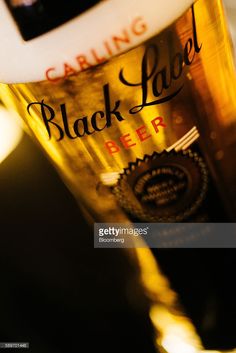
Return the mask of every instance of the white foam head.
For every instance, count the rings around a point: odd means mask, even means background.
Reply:
[[[94,65],[103,57],[107,59],[111,56],[125,51],[133,47],[162,30],[182,14],[192,4],[193,0],[109,0],[101,2],[81,15],[56,28],[43,35],[29,41],[24,41],[5,3],[0,0],[0,36],[1,40],[0,63],[0,82],[10,83],[15,82],[26,82],[41,81],[46,79],[46,71],[52,80],[64,75],[65,63],[69,65],[68,67],[76,71],[86,68],[86,63]],[[124,40],[115,42],[114,37],[120,37]]]

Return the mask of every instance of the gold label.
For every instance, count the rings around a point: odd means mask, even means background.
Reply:
[[[198,210],[206,196],[208,185],[208,174],[206,166],[202,158],[198,154],[188,149],[187,151],[175,152],[176,151],[159,153],[155,152],[152,156],[145,156],[143,160],[138,159],[135,163],[130,163],[129,167],[120,176],[117,186],[114,187],[114,192],[121,206],[130,214],[135,218],[143,221],[156,222],[173,222],[186,220]]]

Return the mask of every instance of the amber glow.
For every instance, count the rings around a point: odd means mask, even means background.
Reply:
[[[22,136],[22,132],[21,128],[17,125],[14,119],[10,113],[2,107],[0,107],[0,163],[13,151],[18,144]]]
[[[222,353],[219,351],[205,350],[197,333],[190,319],[185,315],[184,311],[179,302],[177,294],[170,288],[168,280],[161,272],[156,261],[148,248],[138,248],[136,252],[139,262],[141,276],[141,280],[147,295],[151,300],[150,317],[157,333],[156,343],[159,351],[162,352],[162,351],[170,353]],[[227,352],[230,353],[236,353],[236,349]]]
[[[192,353],[201,351],[202,347],[201,341],[193,325],[189,319],[184,313],[178,301],[178,296],[170,287],[167,279],[161,272],[151,252],[148,248],[136,249],[141,271],[141,278],[144,288],[152,303],[150,311],[150,318],[157,332],[157,337],[156,342],[158,347],[163,349],[169,353]]]

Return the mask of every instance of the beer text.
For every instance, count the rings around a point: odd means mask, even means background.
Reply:
[[[128,149],[133,147],[137,145],[137,143],[141,142],[141,143],[147,140],[152,137],[152,132],[154,132],[154,134],[158,134],[161,130],[167,126],[164,122],[164,119],[161,117],[157,117],[153,119],[152,119],[150,123],[151,123],[149,129],[144,125],[141,126],[134,131],[133,134],[129,133],[120,136],[119,141],[109,140],[105,142],[105,147],[109,154],[112,155],[115,153],[120,152],[121,148]]]
[[[192,37],[188,38],[184,46],[179,48],[178,50],[172,47],[172,41],[170,36],[168,50],[165,59],[161,61],[162,54],[157,44],[153,43],[149,44],[146,48],[141,62],[140,73],[140,80],[137,82],[131,82],[127,77],[125,68],[121,69],[118,76],[119,84],[131,87],[134,91],[134,94],[131,90],[130,95],[141,97],[141,101],[136,101],[136,105],[127,109],[127,103],[132,100],[128,99],[124,102],[121,100],[114,100],[111,95],[112,87],[108,82],[104,85],[101,99],[104,105],[90,115],[82,113],[82,116],[68,116],[68,110],[65,103],[61,104],[56,116],[55,110],[43,100],[40,102],[33,102],[28,105],[27,110],[30,115],[33,106],[38,106],[40,109],[41,117],[45,126],[49,139],[53,138],[59,141],[66,137],[70,139],[80,138],[100,132],[126,119],[129,115],[133,115],[139,113],[146,107],[161,104],[171,100],[183,89],[184,83],[181,79],[183,76],[184,67],[191,65],[196,55],[200,52],[202,45],[199,45],[197,36],[196,25],[193,5],[192,8]],[[125,148],[129,148],[131,143],[128,135],[120,139]],[[140,140],[145,139],[145,134],[141,129],[136,131]],[[106,146],[110,153],[113,153],[111,140]],[[154,129],[156,123],[154,119],[153,123]],[[161,120],[160,126],[164,127]],[[115,146],[113,142],[113,151]],[[171,84],[175,81],[175,85]],[[76,111],[75,106],[73,111]]]
[[[111,57],[119,53],[123,49],[131,45],[135,37],[143,35],[147,30],[147,25],[142,17],[135,17],[128,28],[124,28],[118,33],[105,40],[100,46],[99,48],[91,48],[90,52],[84,53],[80,53],[74,58],[73,63],[66,62],[62,63],[61,68],[52,67],[48,68],[45,73],[46,79],[51,82],[56,83],[69,76],[85,70],[92,67],[102,63],[106,61]],[[64,74],[59,74],[62,70]]]
[[[172,93],[163,97],[163,93],[171,87],[172,81],[177,81],[181,76],[183,71],[184,65],[189,66],[192,64],[196,54],[200,52],[202,45],[198,44],[195,19],[193,5],[192,8],[193,38],[189,38],[185,44],[183,52],[177,52],[172,56],[173,49],[171,45],[171,38],[168,48],[168,60],[162,68],[159,67],[159,62],[161,54],[157,45],[153,44],[148,47],[147,48],[143,57],[141,75],[141,81],[137,83],[130,82],[124,75],[124,69],[121,70],[119,76],[120,80],[124,85],[134,87],[140,87],[142,90],[142,102],[136,106],[132,107],[129,111],[130,114],[135,114],[141,111],[145,107],[164,103],[175,97],[182,89],[184,85],[181,85]],[[151,79],[151,90],[154,97],[159,98],[152,101],[148,101],[149,90],[148,89],[148,83]],[[153,63],[151,67],[149,63]]]

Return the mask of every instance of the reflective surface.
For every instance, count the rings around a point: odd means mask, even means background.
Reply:
[[[31,116],[26,119],[31,130],[47,152],[73,192],[83,203],[95,218],[103,217],[106,221],[112,218],[118,221],[126,216],[117,205],[108,187],[112,184],[112,177],[138,157],[142,157],[146,152],[150,154],[155,149],[160,153],[171,146],[175,146],[175,142],[180,139],[192,128],[192,124],[198,115],[198,126],[201,137],[202,149],[212,165],[211,171],[212,177],[216,175],[220,178],[214,182],[228,198],[235,202],[234,195],[235,177],[234,170],[229,162],[235,151],[235,84],[233,80],[234,70],[230,49],[230,44],[220,7],[213,8],[209,5],[208,11],[202,12],[201,6],[197,11],[199,20],[202,26],[200,32],[205,39],[204,45],[210,49],[202,52],[203,65],[200,65],[200,76],[199,72],[199,65],[193,66],[191,71],[187,72],[186,91],[179,96],[181,100],[187,103],[194,75],[199,106],[195,104],[195,99],[183,106],[178,102],[168,105],[165,109],[149,107],[148,113],[139,115],[139,119],[127,121],[117,114],[118,98],[123,98],[121,89],[119,93],[114,89],[112,101],[110,99],[110,92],[105,80],[108,76],[113,80],[113,70],[104,70],[104,76],[97,81],[93,82],[94,72],[89,71],[81,74],[83,78],[80,83],[74,81],[74,77],[70,78],[52,93],[51,86],[44,82],[36,85],[30,84],[15,86],[2,86],[5,102],[10,106],[14,106],[24,117],[29,103],[41,102],[46,94],[48,106],[41,104],[46,110],[47,116],[42,119],[44,110],[36,109],[38,103],[30,110]],[[157,266],[149,252],[140,250],[136,253],[141,265],[139,269],[133,254],[120,253],[114,262],[110,262],[110,251],[105,262],[101,261],[102,271],[98,271],[96,262],[89,258],[83,259],[83,247],[79,248],[81,236],[78,232],[79,222],[76,215],[64,223],[65,219],[63,213],[55,212],[56,204],[45,215],[41,213],[45,206],[37,207],[37,212],[26,213],[23,217],[19,217],[21,224],[29,224],[33,214],[37,225],[31,235],[40,232],[40,249],[47,249],[49,258],[53,248],[57,248],[57,254],[51,255],[54,260],[59,256],[56,262],[60,270],[58,275],[59,279],[53,293],[60,293],[60,285],[66,283],[67,274],[72,272],[66,270],[68,262],[62,262],[67,256],[75,260],[74,264],[78,265],[77,260],[82,249],[80,276],[87,276],[85,264],[91,261],[93,270],[95,265],[95,277],[99,276],[98,283],[104,288],[114,286],[114,272],[121,277],[119,299],[124,298],[125,306],[131,308],[131,317],[141,317],[139,329],[132,327],[135,339],[128,338],[133,351],[144,349],[150,351],[154,350],[154,334],[150,322],[150,318],[157,329],[156,342],[171,353],[177,348],[189,352],[201,349],[201,342],[189,320],[182,314],[189,308],[180,289],[176,289],[180,294],[180,301],[173,291],[169,289],[168,283],[157,270]],[[106,99],[104,108],[109,116],[109,109],[113,109],[113,117],[116,123],[113,132],[100,135],[96,133],[96,139],[90,138],[84,118],[82,134],[87,132],[86,140],[79,139],[79,123],[74,120],[78,118],[77,111],[74,106],[75,101],[78,106],[90,103],[93,96],[95,107],[90,107],[88,116],[94,116],[94,121],[100,114],[100,119],[104,118],[104,110],[97,111],[97,104],[104,104],[101,100],[101,80],[103,85],[103,94]],[[125,151],[121,150],[118,155],[110,156],[103,153],[105,138],[120,139],[129,129],[136,130],[137,136],[141,139],[147,137],[142,130],[144,119],[158,135],[153,136],[148,140],[145,148],[135,143],[132,150]],[[56,307],[63,315],[69,307],[69,313],[73,313],[81,294],[86,292],[83,280],[80,289],[71,285],[79,279],[77,275],[69,277],[69,287],[74,288],[75,292],[66,289],[62,296],[68,298],[68,303]],[[116,327],[122,327],[122,334],[121,345],[127,338],[127,332],[124,328],[124,317],[127,311],[121,315],[119,310],[109,310],[109,302],[104,301],[104,296],[100,295],[98,306],[100,310],[95,306],[95,312],[103,312],[100,316],[104,317],[104,306],[108,310],[108,314],[112,313],[115,318]],[[83,317],[87,333],[93,323],[94,306],[88,303]],[[218,31],[206,31],[205,20],[209,17],[215,20],[210,24],[213,30],[217,24],[221,27],[220,35],[221,45],[218,52],[214,55],[212,51],[219,42]],[[163,115],[176,118],[168,125],[168,134],[165,133],[165,122],[159,120],[164,131],[159,132],[153,120]],[[204,330],[198,324],[193,312],[189,314],[206,347],[212,347],[208,340],[210,336],[204,338]],[[130,62],[134,65],[136,61],[136,53],[141,57],[145,57],[145,46],[137,49],[134,56],[133,51],[128,53]],[[205,299],[199,303],[195,296],[194,285],[191,285],[191,295],[194,299],[190,307],[198,307],[199,312]],[[186,33],[190,29],[192,23],[191,10],[180,21],[186,22]],[[50,109],[54,109],[57,114],[53,123],[53,139],[51,139],[51,129],[45,129],[45,122],[54,119],[54,110]],[[103,277],[108,265],[113,275],[104,286]],[[219,348],[226,348],[225,344],[215,335],[212,342]],[[127,103],[126,98],[133,103],[134,95],[127,89],[127,95],[124,91],[124,102]],[[227,344],[231,345],[229,330],[225,324],[221,330],[225,330],[224,335],[227,339]],[[97,290],[91,290],[87,288],[92,302],[97,300]],[[67,125],[64,97],[66,91],[67,114],[72,118]],[[200,281],[198,287],[203,290],[203,275],[198,267]],[[92,77],[93,87],[88,84],[81,94],[80,89]],[[156,39],[160,45],[167,42],[166,36]],[[99,336],[105,333],[98,318]],[[233,291],[230,282],[226,292],[228,298]],[[130,82],[137,82],[137,76],[131,72]],[[211,202],[210,209],[218,211],[217,203]],[[72,233],[74,247],[71,248],[70,238],[64,236]],[[175,267],[175,262],[169,261],[170,273]],[[44,262],[44,258],[37,258],[37,266]],[[51,306],[55,306],[55,294],[51,297]],[[184,292],[189,281],[185,281],[181,288]],[[195,44],[195,50],[200,52],[200,42]],[[177,308],[182,301],[184,305],[184,310]],[[49,342],[49,329],[46,325],[46,335]],[[116,65],[119,69],[119,62],[113,61],[112,68]],[[125,66],[126,58],[122,56],[122,66]],[[191,261],[187,261],[187,265],[191,273]],[[16,203],[21,202],[21,198],[14,197]],[[232,194],[224,192],[229,186]],[[214,291],[220,290],[221,286],[217,284]],[[180,41],[176,40],[176,48],[180,47]],[[202,81],[202,73],[206,74],[206,80]],[[168,204],[171,200],[164,198],[163,202]],[[153,64],[152,59],[148,63],[148,69]],[[49,278],[43,273],[43,282]],[[101,126],[94,124],[100,133]],[[112,296],[112,305],[115,296],[109,294],[109,300]],[[145,286],[146,292],[140,286],[141,282]],[[95,99],[93,92],[100,92]],[[223,270],[231,273],[226,265]],[[149,303],[147,295],[153,295]],[[123,145],[128,144],[127,139],[123,140]],[[175,171],[174,177],[182,175]],[[66,321],[70,320],[70,316],[65,315]],[[57,227],[61,225],[61,221],[63,225],[58,232]],[[213,42],[215,44],[213,48],[208,45]],[[96,251],[90,248],[90,255]],[[176,24],[175,29],[177,34],[179,28]],[[138,109],[134,102],[131,107]],[[60,112],[63,119],[58,121]],[[81,295],[83,303],[86,296]],[[171,272],[168,276],[172,283]],[[180,184],[180,195],[182,191],[182,184]],[[57,329],[61,332],[60,328],[56,322]],[[225,301],[220,299],[218,305]],[[106,127],[110,127],[108,119]],[[55,109],[54,101],[58,102]],[[31,313],[28,320],[32,321]],[[96,279],[91,281],[91,283],[96,283]],[[210,259],[210,252],[206,262]],[[185,49],[188,53],[188,44]],[[75,94],[75,89],[78,94],[78,98]],[[62,120],[63,120],[63,131],[61,125]],[[68,330],[65,336],[69,337]],[[95,70],[95,75],[100,73]],[[204,95],[200,96],[203,89]],[[138,94],[137,101],[141,98]],[[37,330],[41,329],[36,324]],[[112,342],[117,341],[112,337]],[[172,89],[176,89],[175,83]],[[77,135],[71,135],[71,131]],[[184,261],[183,255],[180,261]],[[79,306],[78,317],[81,308]],[[219,5],[218,0],[214,3]],[[183,34],[182,40],[186,39]],[[121,119],[123,125],[119,124]],[[44,226],[42,231],[40,225]],[[106,324],[105,329],[110,326]],[[143,335],[137,333],[142,331]],[[218,75],[216,81],[216,71]],[[155,81],[157,85],[157,75]],[[194,266],[198,264],[194,261]],[[64,268],[63,263],[67,263]],[[132,334],[128,330],[128,335]],[[83,100],[78,99],[82,96]],[[52,319],[51,324],[55,323]],[[58,237],[60,233],[62,238]],[[48,245],[48,236],[50,240]]]
[[[94,219],[107,221],[138,220],[151,222],[193,220],[224,221],[235,217],[236,205],[236,172],[232,165],[232,156],[236,151],[236,88],[235,71],[230,41],[220,0],[211,1],[199,0],[194,4],[194,12],[191,8],[175,23],[158,35],[134,49],[103,64],[54,83],[45,82],[10,85],[1,85],[1,93],[6,105],[18,111],[25,121],[32,134],[40,143],[49,156],[76,198],[81,202]],[[161,155],[159,163],[154,161],[153,152]]]

